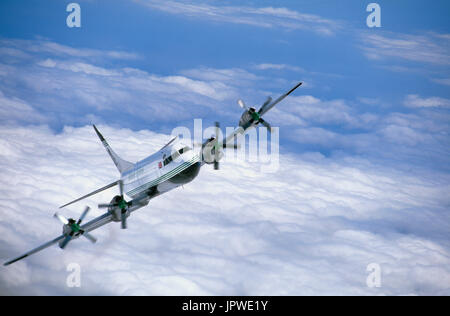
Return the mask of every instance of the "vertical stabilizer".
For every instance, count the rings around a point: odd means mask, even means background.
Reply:
[[[93,127],[96,133],[100,139],[103,145],[113,161],[120,173],[122,173],[127,170],[133,168],[134,164],[125,160],[121,158],[114,152],[105,139],[102,135],[98,130],[94,124]]]

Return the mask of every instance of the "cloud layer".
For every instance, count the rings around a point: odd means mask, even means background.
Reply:
[[[86,49],[76,49],[48,41],[1,40],[0,85],[0,110],[6,114],[0,117],[0,121],[6,123],[46,123],[55,128],[56,124],[80,125],[105,120],[118,124],[126,120],[142,125],[157,122],[179,122],[195,116],[202,117],[218,108],[223,100],[237,99],[237,86],[239,82],[230,79],[240,77],[241,82],[246,79],[256,80],[257,76],[238,69],[214,70],[216,75],[212,78],[204,77],[207,72],[192,71],[192,76],[178,74],[163,76],[135,68],[117,66],[113,67],[106,61],[113,59],[127,59],[134,54]],[[8,111],[10,102],[22,102],[23,112],[20,116]],[[199,79],[195,79],[199,73],[205,75]],[[42,113],[44,117],[38,117],[38,113]],[[249,77],[241,77],[247,73]]]
[[[55,246],[11,266],[0,268],[0,294],[83,294],[278,295],[319,294],[450,294],[449,198],[450,180],[445,174],[404,172],[356,158],[329,159],[312,153],[297,156],[282,154],[280,171],[274,174],[261,172],[258,164],[245,161],[223,163],[220,172],[206,166],[194,182],[151,201],[149,205],[133,214],[129,221],[129,229],[123,232],[116,222],[93,233],[100,241],[93,245],[84,240],[75,240],[64,252]],[[0,127],[0,165],[4,173],[0,189],[0,258],[3,262],[59,234],[61,226],[51,217],[57,206],[115,179],[116,170],[88,125],[82,128],[65,128],[61,134],[55,134],[46,127]],[[136,160],[156,150],[170,137],[148,131],[135,131],[99,126],[113,148],[127,159]],[[64,211],[65,216],[78,217],[86,203],[94,208],[89,217],[101,214],[95,207],[96,203],[109,201],[116,192],[112,189]],[[81,264],[81,288],[68,288],[66,265],[73,262]],[[380,288],[368,288],[366,266],[371,263],[380,264],[382,279]]]
[[[235,121],[239,116],[236,100],[242,97],[250,106],[261,104],[269,94],[275,97],[291,86],[290,76],[308,76],[300,94],[292,95],[264,117],[275,126],[281,126],[281,169],[275,174],[261,172],[259,165],[245,161],[224,163],[221,172],[205,167],[193,183],[151,201],[149,206],[132,215],[127,232],[113,224],[94,233],[100,240],[95,246],[78,239],[63,253],[56,246],[8,268],[0,267],[0,294],[226,294],[230,295],[335,294],[450,294],[449,247],[449,128],[448,97],[431,93],[398,91],[396,106],[386,101],[383,93],[375,98],[361,95],[344,98],[317,95],[324,90],[308,90],[309,78],[321,78],[325,87],[331,74],[309,72],[302,67],[277,60],[223,68],[200,66],[165,75],[127,65],[141,57],[135,53],[74,48],[46,40],[1,39],[0,45],[0,165],[4,173],[0,188],[0,260],[9,259],[59,234],[61,227],[51,217],[57,206],[116,179],[116,170],[90,127],[80,127],[92,122],[109,122],[100,128],[112,146],[128,160],[137,160],[158,149],[170,138],[161,132],[197,117]],[[185,2],[157,2],[160,11],[223,22],[233,15],[232,23],[270,23],[259,27],[303,27],[317,31],[332,24],[316,16],[308,16],[282,9],[189,5]],[[448,53],[430,39],[383,33],[380,38],[368,38],[366,53],[368,57],[447,65]],[[78,262],[82,268],[82,288],[72,289],[66,287],[67,263]],[[376,290],[366,287],[367,267],[371,263],[378,263],[382,270],[382,287]],[[101,215],[94,205],[109,201],[116,193],[111,190],[85,201],[94,209],[89,216]],[[81,203],[65,211],[65,216],[77,218],[85,205]],[[156,8],[155,1],[141,1]],[[449,40],[433,34],[433,40]],[[131,131],[124,126],[147,130]]]
[[[305,85],[267,114],[266,119],[276,126],[283,126],[281,133],[283,144],[295,152],[320,151],[326,154],[361,154],[390,164],[408,168],[412,165],[448,170],[449,145],[448,106],[450,99],[431,95],[426,97],[415,94],[402,95],[396,106],[380,98],[336,99],[309,94],[310,78],[327,83],[326,74],[316,74],[299,67],[285,64],[265,63],[222,69],[203,67],[181,70],[176,74],[162,75],[140,69],[117,65],[113,66],[101,60],[117,59],[122,54],[89,49],[73,48],[42,40],[27,41],[10,39],[0,41],[4,48],[0,52],[3,61],[0,66],[0,122],[5,125],[26,124],[47,124],[55,130],[60,130],[64,125],[77,126],[93,123],[109,122],[118,126],[130,126],[168,132],[176,125],[190,125],[193,118],[203,118],[210,121],[219,120],[229,125],[236,123],[240,110],[236,103],[237,98],[245,100],[249,106],[260,106],[268,95],[277,96],[291,86],[293,82],[284,78],[306,78]],[[319,89],[313,89],[313,93],[321,93]],[[57,47],[53,51],[46,47]]]
[[[212,2],[206,3],[193,3],[190,1],[172,1],[136,0],[136,2],[154,10],[158,10],[166,13],[188,17],[223,23],[241,24],[265,28],[281,28],[287,30],[293,30],[302,29],[311,30],[322,35],[329,35],[334,34],[335,30],[342,27],[340,22],[324,18],[317,15],[307,14],[281,7],[262,7],[258,8],[243,6],[232,6],[216,5]]]

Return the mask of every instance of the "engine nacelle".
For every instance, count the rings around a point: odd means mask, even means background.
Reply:
[[[121,221],[122,213],[122,209],[118,206],[122,199],[123,198],[119,195],[117,195],[111,200],[110,204],[116,206],[110,206],[108,209],[109,212],[113,215],[112,220],[116,222],[120,222]],[[127,210],[126,215],[127,218],[129,216],[129,212]]]
[[[250,127],[253,123],[254,121],[254,117],[256,113],[256,109],[252,107],[247,111],[244,111],[244,112],[241,116],[239,123],[239,126],[243,128],[245,130]]]
[[[216,152],[215,154],[216,149],[213,142],[211,142],[206,146],[204,147],[202,152],[203,156],[203,159],[206,164],[213,164],[216,158]],[[218,160],[222,159],[224,155],[223,151],[219,149],[217,156],[217,160]]]

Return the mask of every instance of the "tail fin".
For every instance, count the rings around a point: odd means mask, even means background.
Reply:
[[[112,149],[102,135],[98,130],[94,124],[93,127],[96,133],[100,139],[103,145],[113,161],[117,168],[120,173],[122,173],[127,170],[133,168],[134,164],[125,160],[124,160],[117,155]]]

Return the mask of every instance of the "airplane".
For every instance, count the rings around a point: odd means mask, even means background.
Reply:
[[[151,199],[190,182],[196,178],[202,166],[213,164],[215,170],[219,169],[219,162],[223,155],[223,148],[239,148],[235,141],[237,136],[242,135],[251,128],[256,128],[260,123],[270,131],[272,126],[261,117],[296,89],[303,83],[299,82],[290,90],[274,101],[269,97],[257,112],[254,107],[248,108],[241,99],[237,102],[244,110],[239,122],[239,126],[231,134],[219,141],[220,124],[215,122],[216,130],[215,135],[200,144],[200,150],[196,150],[196,143],[193,147],[184,140],[177,137],[173,138],[163,147],[155,153],[140,161],[132,163],[121,158],[113,150],[95,125],[93,125],[95,132],[120,173],[120,179],[59,207],[63,208],[115,186],[119,186],[119,193],[109,203],[97,205],[101,208],[106,208],[106,213],[82,225],[83,221],[91,208],[87,206],[78,220],[68,219],[58,213],[53,214],[63,225],[63,231],[60,236],[18,257],[6,262],[4,266],[10,265],[57,243],[61,249],[65,249],[69,242],[82,236],[95,244],[96,238],[89,233],[111,222],[120,222],[122,230],[127,228],[127,218],[135,211],[147,205]],[[125,194],[132,199],[128,201],[125,198]]]

